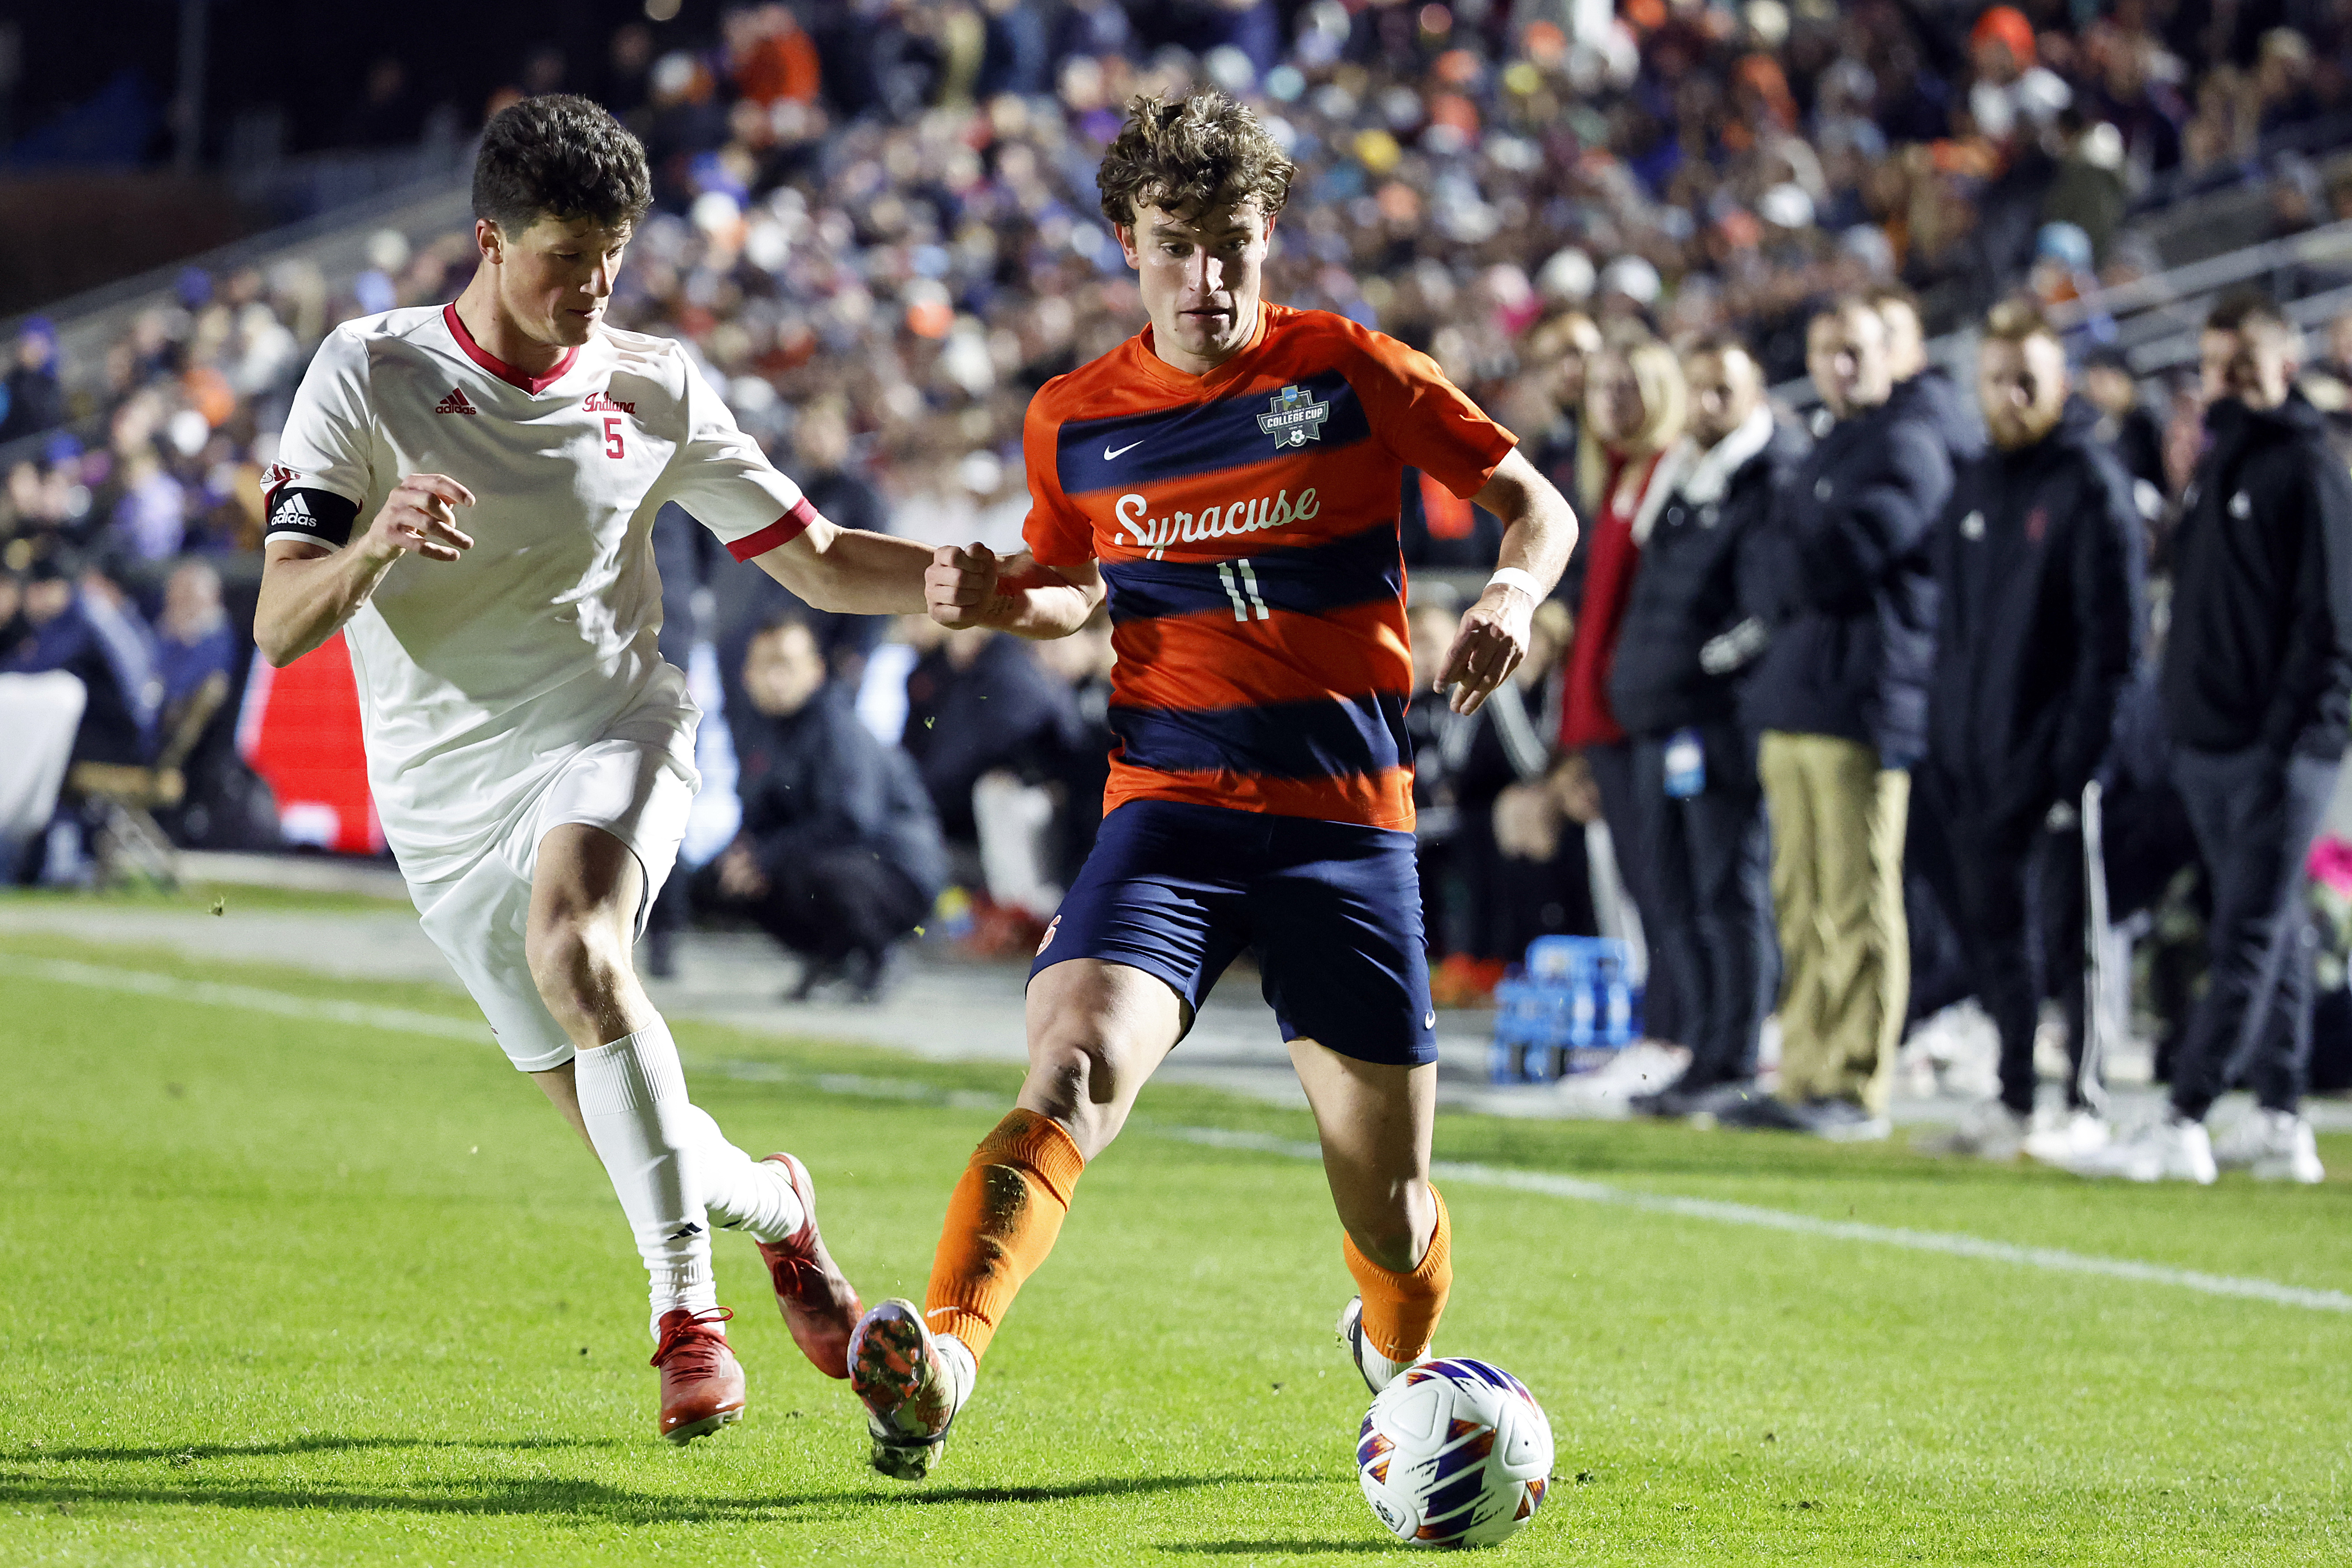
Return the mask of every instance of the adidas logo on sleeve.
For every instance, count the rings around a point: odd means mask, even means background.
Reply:
[[[336,549],[347,544],[359,504],[331,491],[312,488],[298,488],[289,480],[269,493],[264,542],[281,538],[300,539]]]

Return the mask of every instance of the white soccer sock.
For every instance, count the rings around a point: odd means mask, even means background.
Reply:
[[[712,1118],[697,1107],[688,1107],[688,1114],[702,1131],[695,1149],[694,1168],[698,1196],[713,1226],[741,1230],[761,1242],[776,1242],[797,1233],[806,1222],[805,1210],[782,1165],[755,1160],[729,1141]]]
[[[660,1316],[677,1308],[698,1311],[717,1307],[706,1212],[696,1195],[691,1163],[705,1138],[688,1097],[678,1057],[666,1025],[657,1021],[649,1027],[575,1057],[575,1089],[590,1140],[609,1174],[649,1273],[652,1326],[657,1338]]]

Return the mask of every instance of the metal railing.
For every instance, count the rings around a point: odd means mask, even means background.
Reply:
[[[2063,332],[2104,318],[2113,323],[2112,342],[2124,352],[2136,373],[2148,374],[2195,361],[2197,335],[2214,304],[2236,288],[2261,287],[2301,326],[2318,326],[2352,307],[2352,220],[2252,246],[2096,291],[2049,308],[2048,318]],[[1928,341],[1928,359],[1967,379],[1980,335],[1974,322]],[[1798,377],[1771,388],[1775,399],[1796,410],[1809,408],[1820,400],[1808,377]]]

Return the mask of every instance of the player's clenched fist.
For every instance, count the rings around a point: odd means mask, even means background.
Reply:
[[[976,542],[968,548],[940,546],[925,575],[926,605],[931,617],[942,626],[955,630],[983,625],[986,609],[997,592],[1001,563],[987,545]]]
[[[410,552],[434,561],[454,562],[474,541],[455,525],[454,508],[474,506],[476,499],[470,490],[452,479],[438,474],[417,474],[404,477],[386,500],[361,542],[361,548],[372,558],[385,564]]]

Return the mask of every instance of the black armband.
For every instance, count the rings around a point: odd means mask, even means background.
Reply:
[[[331,548],[340,548],[347,543],[360,507],[355,502],[329,490],[288,486],[273,492],[264,527],[264,542],[278,538],[299,538]]]

